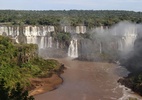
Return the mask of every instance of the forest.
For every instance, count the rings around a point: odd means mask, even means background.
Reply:
[[[53,73],[56,74],[61,70],[61,64],[55,60],[45,60],[41,58],[38,57],[38,52],[37,45],[33,44],[17,44],[12,41],[13,40],[8,37],[2,36],[0,36],[0,100],[31,100],[35,99],[32,97],[28,97],[28,87],[31,87],[30,78],[34,78],[41,77],[43,78],[50,77]]]
[[[0,10],[0,23],[4,24],[17,25],[52,25],[56,26],[61,25],[69,25],[74,26],[82,24],[89,27],[100,26],[110,26],[121,21],[127,20],[133,22],[137,23],[141,23],[142,21],[142,12],[127,11],[115,10],[60,10],[36,11],[18,10]]]

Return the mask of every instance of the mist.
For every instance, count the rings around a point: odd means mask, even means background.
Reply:
[[[120,61],[121,65],[125,67],[131,72],[137,72],[142,70],[142,36],[142,24],[138,24],[126,21],[122,21],[124,22],[121,22],[108,28],[96,28],[90,31],[91,35],[91,39],[95,40],[100,43],[102,43],[102,52],[104,52],[110,56],[117,56],[116,58],[112,58],[113,60],[117,60]]]

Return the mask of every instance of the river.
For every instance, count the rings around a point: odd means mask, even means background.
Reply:
[[[95,62],[91,62],[74,60],[68,58],[64,59],[56,59],[60,62],[64,64],[67,69],[65,71],[61,76],[63,78],[64,82],[56,89],[52,91],[41,94],[34,96],[35,98],[35,100],[126,100],[128,94],[130,96],[131,94],[127,92],[124,88],[120,87],[120,84],[117,83],[117,81],[123,73],[126,73],[126,70],[120,69],[120,67],[118,67],[118,65],[110,63]],[[142,99],[137,99],[140,100]]]

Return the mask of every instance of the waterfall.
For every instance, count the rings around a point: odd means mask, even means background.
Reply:
[[[100,42],[99,46],[100,44],[100,54],[102,54],[102,43]]]
[[[52,38],[51,35],[48,39],[48,48],[52,48]]]
[[[68,50],[68,56],[73,58],[77,58],[78,56],[78,50],[77,39],[74,39],[70,41],[70,44]]]
[[[123,41],[123,38],[119,40],[118,43],[118,50],[123,51],[124,48],[123,43],[124,45]]]
[[[59,49],[59,43],[57,39],[57,49]]]
[[[19,43],[18,38],[18,36],[17,36],[14,38],[16,43]]]
[[[134,45],[134,41],[136,40],[137,33],[135,29],[136,28],[128,28],[130,29],[126,30],[125,37],[124,42],[125,40],[125,48],[132,49]]]
[[[76,33],[80,34],[81,32],[82,34],[86,33],[86,26],[76,26]]]
[[[44,41],[44,37],[42,36],[41,35],[40,45],[39,43],[39,48],[45,49],[43,48],[45,48],[44,44],[45,45]]]
[[[124,34],[120,40],[118,42],[118,47],[119,45],[118,49],[121,51],[131,51],[133,49],[134,43],[136,39],[137,35],[137,32],[136,27],[129,27],[124,30]]]
[[[48,37],[47,39],[47,34],[54,31],[54,26],[45,26],[41,27],[33,26],[27,26],[23,28],[24,30],[24,32],[23,32],[27,39],[26,43],[38,44],[38,46],[41,50],[41,48],[44,49],[48,47],[48,48],[52,48],[52,37]]]

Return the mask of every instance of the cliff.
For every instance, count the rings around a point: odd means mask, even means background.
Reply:
[[[43,57],[47,58],[48,57],[63,57],[67,56],[75,58],[79,57],[79,59],[100,61],[100,59],[104,60],[109,59],[113,59],[113,60],[118,58],[117,56],[121,54],[123,55],[124,54],[132,50],[133,49],[133,45],[137,35],[137,31],[136,26],[128,22],[122,22],[124,23],[119,23],[114,27],[109,27],[111,28],[100,26],[102,27],[95,27],[90,29],[89,27],[81,25],[79,26],[67,26],[61,25],[60,27],[54,26],[41,26],[43,25],[37,26],[26,25],[22,26],[3,26],[5,25],[0,26],[0,35],[8,36],[10,37],[17,43],[37,44],[38,46],[38,54]],[[123,28],[121,27],[124,26]]]

